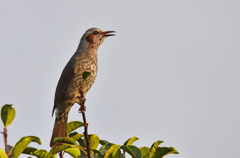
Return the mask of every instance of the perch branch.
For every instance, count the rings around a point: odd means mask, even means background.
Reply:
[[[85,99],[86,101],[84,94],[83,87],[82,85],[82,89],[80,91],[81,96],[79,101],[79,105],[81,106],[79,110],[79,112],[83,113],[82,114],[84,125],[84,135],[86,140],[87,150],[87,154],[88,158],[91,158],[90,151],[91,151],[89,138],[88,135],[88,122],[87,124],[85,113],[86,109],[85,104]]]
[[[65,158],[63,156],[63,152],[61,151],[59,154],[60,158]]]
[[[0,133],[4,134],[3,135],[4,142],[5,146],[5,151],[8,156],[8,152],[7,139],[7,131],[6,127],[4,127],[4,131]]]

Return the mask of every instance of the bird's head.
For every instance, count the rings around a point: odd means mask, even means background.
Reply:
[[[80,45],[81,43],[86,46],[87,45],[91,47],[99,47],[108,36],[115,36],[115,34],[110,34],[116,32],[114,31],[102,31],[101,29],[97,28],[91,28],[87,30],[82,37],[81,40]]]

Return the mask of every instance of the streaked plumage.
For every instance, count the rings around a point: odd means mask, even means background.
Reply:
[[[67,137],[66,130],[68,115],[69,111],[73,104],[78,102],[81,95],[79,91],[81,88],[83,83],[82,74],[83,72],[87,71],[91,73],[91,75],[84,84],[84,95],[89,91],[95,80],[97,73],[98,66],[97,61],[97,51],[100,46],[107,36],[112,36],[115,34],[108,34],[115,31],[103,31],[97,28],[91,28],[86,31],[82,37],[78,47],[75,53],[71,58],[65,67],[58,82],[55,94],[54,107],[53,106],[52,116],[55,110],[56,112],[56,118],[52,136],[50,144],[51,147],[56,147],[61,144],[53,142],[54,137]]]

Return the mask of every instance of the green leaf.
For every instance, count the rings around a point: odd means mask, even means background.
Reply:
[[[82,73],[83,82],[84,82],[90,77],[91,73],[87,71],[86,71]]]
[[[102,155],[106,153],[108,150],[108,148],[109,150],[111,146],[115,144],[109,143],[107,144],[106,144],[102,146],[101,147],[99,150],[99,151]]]
[[[1,118],[4,125],[6,127],[11,124],[15,116],[15,110],[16,109],[12,108],[12,104],[6,104],[2,107],[1,112]]]
[[[66,152],[70,155],[75,158],[78,158],[81,154],[80,150],[78,148],[72,147],[74,148],[68,148],[64,150]]]
[[[156,141],[156,142],[152,144],[149,154],[149,158],[152,158],[153,157],[157,147],[164,141]]]
[[[71,137],[76,135],[77,134],[79,133],[75,131],[73,132],[68,134],[68,137]]]
[[[71,121],[73,122],[69,122],[67,125],[67,134],[68,134],[73,131],[80,127],[84,126],[84,123],[79,121]]]
[[[8,158],[8,156],[1,148],[0,151],[0,158]]]
[[[100,154],[102,153],[96,149],[91,149],[94,153],[95,154],[99,153]]]
[[[97,149],[99,142],[99,137],[95,134],[91,134],[93,135],[88,135],[90,143],[91,150],[92,149]]]
[[[88,135],[88,136],[90,143],[89,145],[91,149],[97,149],[99,142],[99,137],[95,134],[91,134],[93,135]],[[84,136],[84,144],[86,147],[86,140]],[[90,154],[91,154],[92,156],[93,152],[92,150]]]
[[[154,155],[154,158],[161,158],[166,155],[169,154],[179,154],[179,153],[175,148],[171,147],[161,147],[157,148],[157,149]]]
[[[143,158],[148,156],[150,151],[150,148],[148,147],[142,147],[140,148],[139,148],[142,154],[142,156]]]
[[[81,149],[80,153],[81,151],[81,155],[80,158],[88,158],[88,157]],[[85,151],[86,151],[86,150],[85,149]]]
[[[82,136],[85,136],[81,134],[76,134],[70,137],[71,138],[75,141],[79,140]]]
[[[101,154],[102,156],[101,152],[95,149],[92,149],[93,153],[96,154]]]
[[[81,138],[76,141],[81,145],[79,146],[86,147],[85,141]]]
[[[57,158],[57,154],[56,154],[52,156],[50,157],[52,158]]]
[[[54,155],[61,151],[63,151],[68,148],[71,148],[71,145],[67,144],[64,144],[56,148],[52,148],[49,152],[47,156],[47,158],[52,158],[50,157],[56,156]]]
[[[32,155],[30,154],[34,152],[38,149],[31,147],[26,147],[24,151],[21,153],[26,154]]]
[[[103,158],[104,157],[102,153],[101,155],[101,152],[97,151],[99,150],[93,149],[92,150],[94,153],[94,158]]]
[[[139,138],[138,137],[134,137],[130,138],[123,144],[127,146],[129,145],[133,145],[131,144],[137,140],[139,140]]]
[[[113,151],[112,156],[112,158],[121,158],[121,152],[119,148],[117,148]]]
[[[39,158],[45,158],[48,154],[48,152],[46,150],[41,149],[37,150],[31,154],[37,156]]]
[[[53,141],[56,142],[66,143],[72,145],[76,145],[74,139],[73,139],[69,137],[55,137]]]
[[[132,145],[128,146],[124,145],[120,147],[122,149],[129,154],[134,158],[141,158],[142,156],[140,149],[135,146]]]
[[[131,144],[137,140],[139,140],[139,138],[138,137],[134,137],[130,138],[123,144],[127,146],[129,145],[133,145]],[[125,153],[127,152],[124,152],[123,155],[123,157],[125,157]]]
[[[99,140],[99,142],[101,145],[105,145],[109,143],[108,141],[104,140]]]
[[[16,158],[24,151],[30,142],[36,142],[40,145],[41,144],[41,140],[37,137],[33,136],[29,136],[25,137],[22,137],[17,143],[13,151],[13,157]]]
[[[116,144],[114,146],[113,144],[105,154],[104,158],[108,158],[113,152],[113,151],[119,147],[121,145]]]

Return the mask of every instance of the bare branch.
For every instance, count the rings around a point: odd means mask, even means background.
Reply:
[[[79,101],[79,105],[81,106],[79,110],[79,112],[83,113],[82,114],[84,125],[84,135],[86,140],[87,150],[87,154],[88,158],[91,158],[90,150],[91,151],[89,138],[88,135],[88,124],[86,120],[85,112],[86,110],[85,103],[85,99],[86,101],[84,94],[83,87],[82,85],[82,89],[80,91],[81,96]]]

